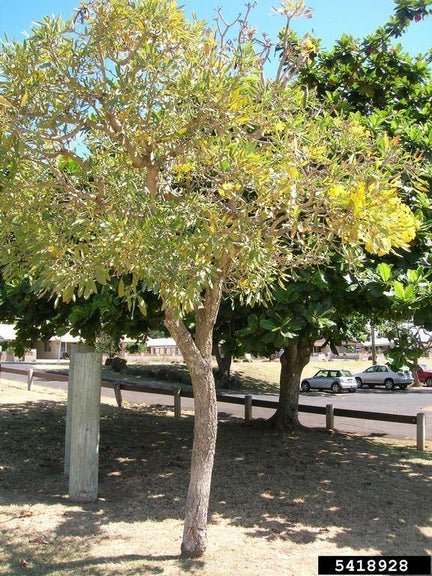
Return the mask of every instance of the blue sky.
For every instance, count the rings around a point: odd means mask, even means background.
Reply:
[[[306,3],[313,8],[313,19],[296,21],[294,28],[302,34],[313,30],[317,36],[323,39],[324,45],[329,46],[344,32],[360,37],[375,30],[379,25],[384,24],[392,13],[394,5],[393,0],[310,0]],[[21,31],[30,29],[32,21],[40,19],[43,15],[55,13],[67,18],[73,13],[73,8],[79,4],[79,0],[8,0],[0,0],[0,38],[6,33],[16,39],[22,38]],[[211,20],[215,9],[220,6],[228,18],[235,16],[242,8],[245,2],[234,0],[179,0],[179,5],[184,5],[186,12],[190,15],[194,10],[200,18]],[[412,24],[409,33],[401,40],[404,47],[413,54],[432,48],[432,17],[422,22]],[[272,13],[271,7],[278,4],[278,0],[260,0],[252,18],[252,24],[262,31],[268,32],[274,38],[281,27],[282,20]]]

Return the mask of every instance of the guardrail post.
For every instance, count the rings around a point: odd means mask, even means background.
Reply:
[[[329,430],[333,430],[334,428],[334,406],[331,404],[327,404],[326,407],[326,429]]]
[[[252,396],[250,395],[245,395],[244,401],[245,403],[245,420],[248,421],[252,419]]]
[[[72,344],[70,357],[68,385],[67,404],[66,416],[65,439],[64,473],[67,478],[69,476],[70,462],[71,440],[72,414],[72,403],[74,383],[74,378],[75,356],[78,353],[90,352],[94,351],[94,348],[90,346],[82,344]]]
[[[179,388],[175,388],[174,390],[173,388],[174,406],[174,415],[177,419],[181,417],[181,391]]]
[[[28,371],[28,391],[30,391],[32,390],[33,382],[33,372],[34,372],[33,368],[30,368]]]
[[[96,502],[98,497],[98,463],[99,443],[101,380],[102,354],[94,352],[86,352],[84,353],[75,353],[75,360],[73,383],[72,412],[73,416],[71,428],[69,484],[69,497],[71,502]]]
[[[119,408],[123,407],[122,406],[122,399],[121,388],[119,383],[114,383],[114,392],[116,401]]]
[[[426,427],[425,413],[417,413],[417,449],[421,451],[425,450]]]

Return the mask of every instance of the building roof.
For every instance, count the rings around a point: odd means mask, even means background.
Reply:
[[[48,340],[51,341],[57,341],[71,343],[77,343],[82,342],[82,338],[74,336],[72,336],[69,332],[61,336],[54,335]]]
[[[168,338],[148,338],[145,344],[149,347],[162,347],[177,346],[177,345],[174,339],[170,337],[166,337]]]
[[[16,339],[16,335],[15,326],[12,324],[0,324],[0,341],[12,341]],[[79,343],[82,339],[78,337],[73,336],[69,333],[66,334],[61,336],[54,335],[48,340],[53,341],[59,341],[71,343]]]
[[[380,337],[376,337],[375,340],[375,345],[378,346],[386,346],[388,347],[392,345],[392,342],[386,338]],[[370,340],[365,342],[364,341],[361,345],[365,347],[371,347],[372,345],[372,341]]]

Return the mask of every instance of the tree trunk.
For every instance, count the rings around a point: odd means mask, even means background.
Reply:
[[[183,554],[190,557],[200,556],[205,552],[207,545],[207,518],[217,433],[217,405],[215,385],[211,366],[202,366],[195,366],[192,382],[194,391],[195,415],[194,436],[191,465],[190,479],[186,504],[186,513],[182,545],[181,549]]]
[[[213,330],[222,294],[222,277],[207,291],[203,307],[196,311],[196,335],[194,340],[176,311],[168,308],[165,311],[165,324],[177,343],[190,372],[194,396],[195,411],[194,434],[191,463],[190,479],[186,503],[186,512],[181,550],[183,555],[189,557],[199,557],[205,552],[207,545],[207,522],[211,483],[217,435],[217,404],[215,384],[211,363]]]
[[[301,373],[305,365],[309,362],[313,347],[313,342],[301,340],[285,348],[280,358],[281,365],[280,382],[280,391],[278,408],[275,413],[269,420],[269,424],[273,427],[279,430],[291,430],[300,427],[298,416],[298,411]]]
[[[230,377],[230,370],[232,362],[232,356],[228,354],[222,356],[220,352],[219,345],[215,343],[213,345],[213,353],[215,357],[218,366],[217,379],[223,381],[227,381]]]
[[[377,360],[376,341],[376,335],[375,326],[373,322],[371,322],[371,346],[372,354],[371,356],[372,364],[375,365],[377,364]]]
[[[418,374],[418,370],[414,370],[414,369],[412,370],[413,382],[411,386],[415,388],[420,388],[422,385],[419,379]]]

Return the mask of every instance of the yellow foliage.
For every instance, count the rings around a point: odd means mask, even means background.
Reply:
[[[343,213],[339,213],[331,222],[331,226],[335,228],[342,240],[349,242],[363,242],[367,251],[380,255],[388,253],[395,248],[408,248],[410,243],[414,238],[419,227],[419,222],[408,206],[404,204],[394,188],[381,189],[377,183],[373,183],[367,186],[364,182],[359,182],[350,188],[339,185],[331,187],[328,192],[329,199],[333,207],[341,209]]]

